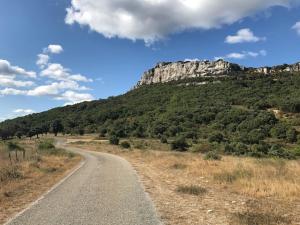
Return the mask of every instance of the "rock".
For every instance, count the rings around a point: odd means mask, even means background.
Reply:
[[[290,65],[286,64],[278,66],[271,67],[249,68],[236,64],[225,61],[221,59],[216,61],[210,61],[206,60],[202,61],[180,61],[172,63],[173,62],[162,62],[158,63],[155,67],[149,70],[143,74],[141,79],[134,88],[136,88],[140,86],[158,83],[163,83],[167,82],[199,77],[219,77],[226,76],[235,75],[242,72],[246,73],[255,74],[270,74],[286,72],[290,73],[295,72],[300,72],[300,62],[295,64]]]

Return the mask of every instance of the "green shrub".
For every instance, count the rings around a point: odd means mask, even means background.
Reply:
[[[168,143],[168,141],[166,137],[164,136],[163,135],[160,139],[160,142],[166,144]]]
[[[119,145],[119,141],[120,141],[118,137],[114,135],[110,137],[109,140],[110,144],[115,145]]]
[[[177,151],[186,151],[189,146],[185,139],[186,138],[180,137],[176,139],[171,143],[171,149]]]
[[[122,143],[120,144],[122,148],[123,148],[127,149],[131,147],[130,143],[126,141],[122,141],[124,142],[120,142]]]
[[[289,129],[286,133],[287,139],[290,143],[294,143],[297,142],[297,131],[293,128]]]
[[[207,153],[206,153],[204,157],[205,160],[221,160],[222,157],[215,151],[211,151]]]
[[[239,142],[233,142],[235,143],[227,144],[226,143],[224,151],[226,154],[233,155],[246,155],[248,153],[248,149],[247,145],[244,144]]]
[[[219,143],[223,142],[224,138],[223,134],[219,133],[217,133],[213,134],[213,135],[209,137],[209,142],[212,142],[210,143],[215,142]]]
[[[38,149],[40,150],[44,150],[55,149],[55,147],[52,140],[45,140],[41,141],[38,145]]]

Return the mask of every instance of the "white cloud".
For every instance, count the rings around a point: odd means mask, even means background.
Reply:
[[[41,69],[44,69],[47,64],[48,64],[50,57],[48,55],[44,54],[39,54],[38,57],[38,59],[36,63]]]
[[[23,116],[35,113],[35,111],[31,109],[17,109],[13,111],[14,113],[20,115],[18,116]]]
[[[299,36],[300,34],[300,21],[296,23],[292,28],[292,29],[296,30],[296,31],[298,34]]]
[[[37,76],[35,72],[25,70],[17,66],[13,66],[6,60],[0,60],[0,86],[4,87],[4,89],[0,89],[0,96],[14,95],[33,96],[37,97],[40,96],[48,96],[54,99],[65,100],[71,104],[94,99],[92,95],[87,93],[80,93],[78,92],[91,90],[91,89],[80,84],[82,82],[92,82],[93,80],[80,74],[72,74],[70,69],[64,67],[58,63],[50,63],[50,57],[47,53],[57,54],[63,51],[62,47],[58,45],[50,45],[44,49],[44,54],[39,54],[36,63],[41,69],[39,76],[45,79],[39,79],[39,86],[30,89],[31,86],[36,85],[35,82],[28,80],[16,79],[20,75],[26,76],[28,78],[36,78]],[[23,109],[19,109],[14,113],[26,113],[26,111],[20,111]]]
[[[48,64],[47,68],[42,71],[41,71],[40,75],[43,77],[47,77],[55,80],[64,81],[72,80],[76,81],[85,82],[92,82],[92,79],[90,79],[80,74],[76,74],[74,75],[70,73],[70,69],[64,68],[61,64],[55,63],[50,63],[52,64]]]
[[[10,76],[0,75],[0,86],[5,87],[29,87],[34,85],[35,83],[31,81],[16,80],[14,75]]]
[[[249,1],[237,0],[137,0],[72,0],[71,6],[67,10],[65,22],[70,25],[76,23],[84,26],[88,26],[91,30],[98,32],[108,38],[118,37],[133,40],[143,40],[148,44],[163,38],[172,33],[180,32],[187,29],[208,29],[221,27],[223,25],[234,23],[248,16],[250,16],[274,6],[278,6],[287,7],[300,2],[299,0],[253,0]]]
[[[183,61],[188,62],[193,62],[200,61],[200,59],[198,58],[190,59],[188,58]]]
[[[63,47],[61,45],[51,44],[52,45],[48,45],[48,47],[44,49],[44,53],[46,53],[59,54],[63,52]]]
[[[27,71],[24,69],[20,67],[16,66],[12,66],[9,61],[1,59],[0,60],[0,75],[12,76],[15,75],[22,75],[26,77],[32,78],[36,78],[36,73],[32,71]]]
[[[86,101],[90,101],[94,100],[93,96],[91,94],[85,93],[79,93],[72,91],[66,91],[65,93],[61,94],[61,96],[55,98],[58,100],[64,100],[68,102],[64,105],[69,105],[78,103]]]
[[[264,40],[266,40],[266,38],[264,37],[259,37],[255,36],[253,32],[250,29],[246,28],[238,31],[236,35],[230,36],[232,35],[227,36],[225,42],[231,44],[241,43],[248,42],[256,42]]]
[[[240,53],[235,52],[233,53],[228,54],[225,56],[219,57],[215,57],[215,60],[222,59],[245,59],[249,57],[253,57],[254,58],[260,56],[266,56],[267,54],[268,53],[264,50],[260,50],[259,52],[245,51],[244,51]]]
[[[59,95],[62,91],[67,90],[79,90],[77,91],[89,90],[89,89],[83,86],[80,86],[77,82],[73,81],[63,81],[59,82],[55,82],[51,84],[47,85],[43,85],[39,86],[32,90],[29,90],[26,94],[30,96],[55,96]]]
[[[12,88],[6,88],[2,90],[0,90],[0,95],[26,95],[27,93],[28,92],[24,90],[20,90]]]

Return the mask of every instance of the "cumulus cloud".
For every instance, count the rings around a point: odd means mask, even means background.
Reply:
[[[94,100],[93,96],[91,94],[85,93],[80,93],[72,91],[66,91],[66,92],[61,95],[61,96],[55,98],[58,100],[63,100],[68,102],[64,105],[70,105],[86,101],[90,101]]]
[[[50,44],[52,45],[48,45],[48,47],[44,49],[44,53],[46,53],[59,54],[63,52],[63,47],[60,45],[54,44]]]
[[[254,35],[254,33],[248,28],[244,28],[246,29],[242,29],[237,32],[236,35],[230,36],[232,35],[227,36],[225,42],[231,44],[241,43],[248,42],[256,42],[266,40],[266,38],[264,37],[258,37]]]
[[[0,75],[12,76],[17,75],[22,75],[26,77],[32,78],[36,78],[36,73],[32,71],[27,71],[24,69],[20,67],[16,66],[12,66],[9,61],[1,59],[0,60]]]
[[[0,86],[7,87],[29,87],[34,85],[35,83],[31,81],[16,80],[15,77],[16,76],[10,76],[0,75]]]
[[[38,59],[36,63],[41,69],[44,69],[47,64],[48,64],[50,57],[48,55],[44,54],[39,54],[38,57]]]
[[[81,86],[76,82],[74,81],[64,81],[60,82],[55,82],[48,85],[43,85],[39,86],[32,90],[29,90],[26,94],[30,96],[51,96],[59,95],[60,92],[66,90],[75,90],[80,91],[89,90],[87,87]]]
[[[293,29],[298,33],[299,36],[300,34],[300,21],[296,23],[292,28]]]
[[[6,88],[1,90],[0,91],[0,95],[4,96],[7,95],[26,95],[27,93],[28,92],[24,90],[20,90],[13,88]]]
[[[83,82],[92,82],[92,79],[90,79],[80,74],[71,74],[70,71],[71,73],[70,69],[64,68],[61,64],[55,63],[50,63],[52,64],[48,64],[47,68],[42,71],[41,71],[40,75],[43,77],[47,77],[52,79],[62,81],[71,80]]]
[[[244,51],[240,53],[234,52],[235,53],[230,53],[224,56],[220,57],[215,57],[215,60],[222,59],[245,59],[249,57],[253,57],[254,58],[260,56],[266,56],[267,54],[268,53],[264,50],[260,50],[259,52],[245,51]]]
[[[118,37],[133,40],[143,40],[148,44],[163,38],[172,33],[179,32],[188,29],[208,29],[221,27],[222,25],[231,24],[256,13],[267,9],[274,6],[288,7],[296,3],[298,4],[300,0],[253,0],[249,1],[233,0],[133,0],[72,0],[71,5],[67,10],[65,22],[70,25],[76,23],[84,26],[88,26],[91,30],[98,32],[108,38]]]
[[[16,66],[12,66],[7,60],[0,60],[0,86],[4,87],[4,89],[0,89],[0,96],[14,95],[33,96],[37,97],[40,96],[47,96],[57,100],[66,100],[70,104],[77,103],[83,101],[88,101],[93,99],[92,95],[88,93],[81,93],[79,92],[91,90],[88,87],[81,85],[81,82],[92,82],[93,80],[80,74],[73,74],[70,69],[66,68],[58,63],[50,63],[50,57],[48,53],[57,54],[61,53],[63,50],[62,46],[58,45],[50,45],[44,49],[43,53],[39,54],[36,63],[41,69],[39,76],[45,79],[39,79],[39,86],[30,87],[37,84],[32,81],[16,79],[18,75],[22,75],[32,79],[37,77],[36,72],[28,71]]]

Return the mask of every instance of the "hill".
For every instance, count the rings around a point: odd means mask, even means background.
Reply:
[[[263,75],[255,76],[239,74],[238,76],[224,77],[218,79],[210,78],[197,78],[186,80],[142,86],[123,95],[102,100],[82,103],[75,105],[57,108],[44,112],[6,121],[0,124],[0,135],[4,139],[14,136],[32,136],[61,128],[67,134],[98,133],[103,136],[115,135],[121,138],[126,137],[176,138],[183,137],[191,140],[195,143],[204,143],[212,145],[228,154],[260,156],[273,155],[290,158],[295,157],[299,152],[292,143],[296,143],[299,138],[297,128],[300,123],[300,76],[287,74],[268,76]]]

